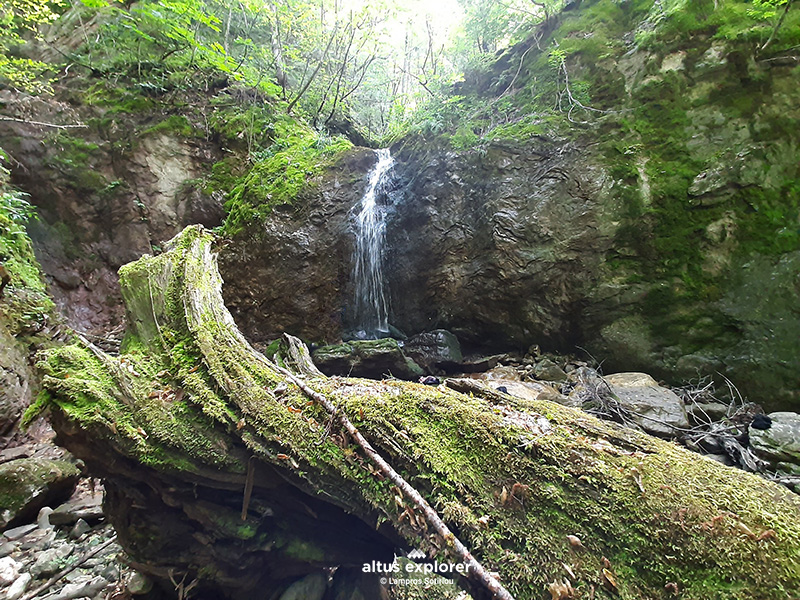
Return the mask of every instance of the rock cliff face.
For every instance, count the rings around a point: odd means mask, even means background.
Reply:
[[[223,216],[221,197],[204,193],[196,183],[220,151],[214,143],[176,133],[168,128],[153,127],[163,117],[86,104],[87,93],[65,89],[49,100],[4,91],[1,100],[17,118],[67,125],[82,123],[88,127],[63,130],[10,121],[0,123],[0,146],[10,154],[14,184],[29,193],[40,217],[27,226],[39,261],[49,282],[49,290],[70,326],[95,335],[105,335],[122,323],[123,313],[116,272],[120,266],[156,249],[188,224],[220,225]],[[67,85],[87,84],[67,81]]]
[[[537,138],[529,147],[493,145],[480,152],[455,153],[437,149],[423,156],[402,150],[400,172],[408,178],[403,197],[395,206],[387,226],[389,284],[394,321],[398,328],[414,332],[440,327],[454,331],[462,341],[482,346],[523,347],[540,342],[565,347],[580,338],[580,313],[584,300],[598,280],[598,269],[611,244],[614,228],[606,214],[613,210],[612,181],[590,153],[574,144],[560,144]]]
[[[554,349],[586,348],[610,371],[642,370],[674,382],[722,372],[747,396],[773,410],[800,406],[800,325],[796,299],[800,286],[800,174],[796,48],[776,43],[766,52],[759,51],[758,30],[741,24],[744,14],[706,3],[625,3],[598,0],[584,2],[550,21],[530,40],[511,48],[483,73],[470,75],[454,92],[487,103],[503,126],[492,133],[467,110],[449,134],[415,135],[395,144],[395,193],[387,200],[387,271],[392,323],[410,335],[435,328],[450,329],[469,347],[524,348],[536,343]],[[222,192],[231,191],[216,167],[237,160],[235,127],[222,137],[212,124],[219,110],[209,104],[196,107],[190,116],[153,117],[117,91],[82,95],[66,86],[56,103],[8,96],[3,99],[17,116],[36,115],[39,120],[84,120],[91,128],[84,134],[55,133],[7,122],[0,124],[0,143],[16,159],[15,181],[30,193],[43,218],[29,228],[56,301],[73,326],[101,334],[122,323],[116,268],[158,247],[186,223],[220,224]],[[312,341],[336,343],[348,327],[352,262],[351,210],[363,192],[375,154],[358,148],[317,178],[296,198],[235,234],[220,255],[226,300],[241,329],[254,341],[266,342],[286,331]],[[599,112],[537,106],[539,96],[565,103],[564,71],[577,95]],[[792,12],[786,26],[790,32],[797,21]],[[501,104],[517,107],[503,116]],[[553,55],[554,39],[564,55]]]

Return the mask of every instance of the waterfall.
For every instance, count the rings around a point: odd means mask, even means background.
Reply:
[[[384,210],[376,202],[381,186],[394,163],[388,148],[377,151],[378,161],[370,173],[368,185],[360,203],[360,210],[355,219],[356,246],[353,276],[355,287],[354,309],[355,337],[363,339],[375,339],[387,336],[389,330],[388,317],[388,304],[383,276],[383,258],[385,233]]]

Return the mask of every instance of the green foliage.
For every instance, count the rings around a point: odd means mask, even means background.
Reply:
[[[50,23],[55,20],[64,4],[61,0],[5,0],[0,7],[0,81],[4,81],[13,87],[30,92],[42,92],[48,90],[50,86],[49,80],[41,76],[49,69],[46,63],[28,58],[13,55],[12,50],[24,43],[24,35],[38,37],[38,26]]]
[[[291,204],[313,179],[342,152],[352,147],[351,142],[341,138],[322,138],[306,127],[285,118],[275,123],[276,142],[263,151],[254,154],[252,167],[240,178],[229,192],[225,206],[228,213],[224,226],[227,233],[234,234],[253,222],[261,222],[277,205]]]

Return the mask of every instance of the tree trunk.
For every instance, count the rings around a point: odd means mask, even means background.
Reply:
[[[359,572],[372,561],[390,563],[396,549],[418,548],[439,565],[466,563],[465,554],[499,575],[506,597],[471,568],[462,582],[475,598],[541,599],[550,590],[554,598],[601,597],[599,587],[625,598],[665,598],[675,588],[684,600],[716,597],[778,599],[800,586],[800,499],[781,487],[717,463],[666,442],[595,419],[579,411],[544,401],[527,401],[486,389],[480,383],[452,381],[450,387],[317,376],[298,345],[289,342],[287,354],[306,374],[289,374],[250,347],[223,304],[212,235],[193,225],[170,242],[161,256],[143,258],[119,270],[131,322],[120,357],[109,356],[84,341],[49,351],[39,362],[46,392],[39,407],[49,407],[60,441],[106,479],[108,515],[137,567],[166,581],[170,576],[196,581],[196,598],[269,596],[308,573]],[[557,589],[573,589],[575,596],[555,594]]]

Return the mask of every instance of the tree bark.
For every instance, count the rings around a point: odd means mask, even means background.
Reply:
[[[224,305],[211,234],[194,225],[166,245],[166,252],[122,267],[119,277],[131,322],[121,356],[108,356],[83,341],[47,352],[39,361],[45,392],[39,408],[49,407],[60,441],[106,479],[106,511],[138,568],[166,581],[177,573],[186,575],[199,598],[268,596],[307,574],[337,567],[349,573],[375,561],[391,563],[393,552],[419,547],[431,561],[444,565],[466,563],[470,568],[462,581],[474,598],[539,599],[565,580],[583,598],[602,585],[625,598],[660,598],[672,583],[685,599],[735,596],[778,600],[800,585],[800,499],[784,488],[693,454],[684,449],[550,402],[522,400],[461,380],[439,388],[397,381],[374,381],[291,373],[264,358],[245,341]],[[308,363],[300,349],[296,363]]]

